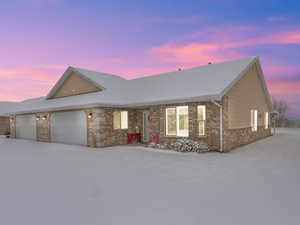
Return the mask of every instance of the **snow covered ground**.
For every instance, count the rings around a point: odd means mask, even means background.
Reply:
[[[138,147],[115,147],[103,149],[93,149],[84,147],[41,143],[19,140],[0,139],[0,220],[2,225],[117,225],[121,224],[136,225],[197,225],[201,224],[244,225],[292,225],[300,223],[300,129],[282,129],[278,135],[238,149],[226,154],[214,153],[203,154],[167,152]]]

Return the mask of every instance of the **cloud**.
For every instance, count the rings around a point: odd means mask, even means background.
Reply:
[[[294,79],[296,80],[281,78],[277,79],[272,79],[268,81],[268,85],[269,89],[272,94],[289,94],[291,93],[296,94],[300,94],[300,79]]]
[[[209,40],[199,41],[195,41],[187,43],[171,42],[161,45],[152,47],[150,51],[154,58],[164,62],[191,63],[201,63],[205,62],[214,61],[218,62],[220,61],[227,60],[244,56],[239,49],[249,47],[260,45],[275,44],[300,44],[300,30],[283,32],[277,32],[270,34],[252,38],[244,40],[237,40],[237,36],[239,32],[235,32],[230,34],[226,31],[222,30],[224,31],[219,31],[213,34],[210,41]],[[206,34],[209,35],[209,32]],[[216,37],[220,37],[219,39]]]
[[[57,79],[58,74],[55,73],[57,72],[53,69],[0,69],[0,79],[15,80],[22,79],[26,78],[27,80],[36,81],[45,81],[49,82],[50,81],[52,82]]]
[[[300,66],[290,65],[283,65],[278,63],[271,60],[263,60],[267,63],[265,63],[263,69],[266,73],[272,77],[292,76],[294,76],[298,71],[300,74]]]
[[[61,75],[63,70],[59,69],[63,66],[55,65],[48,65],[43,68],[24,68],[4,69],[0,69],[0,82],[5,85],[1,85],[1,90],[0,101],[6,101],[4,100],[14,101],[18,101],[30,98],[39,97],[37,96],[45,95],[51,88],[56,81]]]

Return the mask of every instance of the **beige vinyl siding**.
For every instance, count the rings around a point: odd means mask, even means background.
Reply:
[[[230,129],[246,128],[251,126],[251,110],[258,110],[258,126],[264,126],[264,113],[270,111],[268,103],[267,98],[263,89],[263,85],[258,73],[258,69],[255,63],[248,71],[232,88],[227,94],[228,100],[228,125]]]
[[[64,97],[77,95],[101,91],[101,89],[100,89],[93,84],[87,80],[78,75],[74,72],[64,81],[64,82],[60,89],[58,90],[52,98],[59,98]]]

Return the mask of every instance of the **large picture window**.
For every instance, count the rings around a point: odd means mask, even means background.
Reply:
[[[189,134],[189,129],[188,122],[189,124],[188,115],[188,106],[177,106],[179,107],[174,107],[166,108],[166,135],[169,136],[178,136],[187,137]]]
[[[197,107],[197,111],[198,127],[198,132],[199,136],[205,136],[206,134],[205,130],[206,128],[206,106],[204,105],[200,105]]]
[[[258,123],[258,111],[256,110],[251,110],[251,127],[252,131],[257,131]]]
[[[128,129],[128,111],[114,111],[113,116],[113,128],[116,129]]]

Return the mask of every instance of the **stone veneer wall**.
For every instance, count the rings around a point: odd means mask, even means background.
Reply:
[[[250,125],[248,126],[250,127],[235,129],[229,129],[228,110],[228,97],[224,97],[222,100],[223,110],[223,152],[227,152],[237,147],[255,142],[255,141],[268,137],[272,135],[271,128],[270,126],[269,129],[265,129],[263,126],[259,126],[257,131],[253,132]],[[259,120],[259,124],[263,124],[263,122]],[[264,120],[263,116],[259,119]],[[249,115],[250,117],[250,113],[249,111]]]
[[[16,116],[10,116],[10,137],[12,138],[16,138]]]
[[[51,113],[38,113],[35,115],[40,117],[40,119],[36,121],[37,131],[37,141],[46,142],[51,142],[51,123],[50,119]]]
[[[266,129],[263,127],[258,127],[258,131],[254,132],[250,129],[252,128],[229,129],[225,129],[224,132],[224,141],[223,143],[224,147],[224,151],[227,152],[237,147],[244,145],[249,144],[264,138],[271,136],[271,129]]]
[[[191,103],[174,104],[166,105],[162,105],[154,106],[150,107],[150,133],[155,133],[159,134],[159,143],[169,143],[174,142],[179,139],[183,137],[171,137],[165,135],[165,110],[167,107],[178,106],[189,106],[189,139],[196,141],[204,141],[208,143],[211,149],[216,150],[220,149],[220,137],[219,132],[220,131],[219,124],[220,116],[219,108],[211,102],[195,102]],[[197,105],[206,105],[206,135],[202,137],[198,135]]]
[[[93,109],[86,110],[87,114],[92,113],[92,118],[88,119],[88,146],[95,147],[103,147],[117,145],[122,145],[127,144],[127,133],[136,133],[136,126],[138,126],[140,131],[142,130],[142,123],[141,116],[142,112],[140,110],[128,109],[101,108],[95,108]],[[128,110],[128,129],[113,129],[113,114],[114,110]]]
[[[0,135],[4,135],[5,133],[10,131],[10,124],[9,117],[1,117],[0,115]]]

